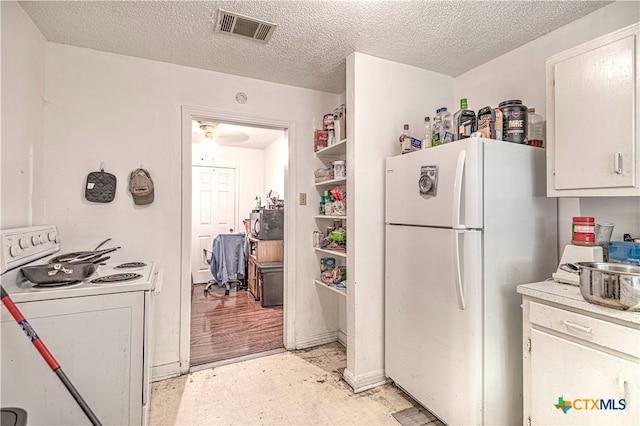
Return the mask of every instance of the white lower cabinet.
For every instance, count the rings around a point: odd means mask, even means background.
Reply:
[[[59,363],[62,369],[101,422],[105,425],[145,425],[148,383],[148,335],[145,326],[150,310],[149,292],[132,291],[119,293],[16,303],[19,308]],[[1,311],[0,344],[2,349],[0,383],[2,407],[18,407],[27,411],[28,425],[87,425],[89,420],[55,374],[32,345],[4,307]]]
[[[523,425],[640,425],[640,313],[635,314],[592,305],[580,299],[578,288],[549,282],[520,286],[518,291],[523,294],[523,345],[524,363],[523,392],[524,400]],[[550,293],[535,294],[542,288]],[[532,292],[531,287],[540,286]],[[551,290],[556,290],[557,294],[552,294]]]

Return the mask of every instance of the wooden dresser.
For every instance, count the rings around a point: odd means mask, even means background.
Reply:
[[[248,288],[256,301],[259,301],[261,292],[259,287],[260,283],[257,264],[273,262],[282,262],[284,258],[284,251],[283,240],[259,240],[249,236],[248,243],[248,251],[249,255],[248,264]]]

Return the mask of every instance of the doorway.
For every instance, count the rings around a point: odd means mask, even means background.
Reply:
[[[212,364],[226,363],[263,353],[284,348],[283,325],[285,306],[267,306],[252,292],[247,291],[249,253],[247,249],[244,271],[238,281],[232,281],[230,286],[217,286],[209,262],[213,254],[212,242],[217,235],[244,232],[248,229],[243,224],[258,201],[264,205],[267,195],[284,195],[285,168],[287,161],[287,135],[284,129],[250,126],[206,119],[193,119],[192,126],[191,228],[190,273],[191,279],[189,363],[191,370],[195,367],[204,368]]]

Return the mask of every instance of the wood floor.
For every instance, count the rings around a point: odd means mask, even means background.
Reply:
[[[192,286],[191,341],[191,366],[206,364],[275,349],[283,348],[283,306],[271,307],[262,307],[260,302],[255,300],[247,290],[237,290],[233,285],[229,295],[224,296],[225,288],[214,285],[208,293],[204,293],[204,284],[196,284]]]

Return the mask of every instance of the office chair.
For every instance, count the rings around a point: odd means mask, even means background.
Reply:
[[[203,254],[205,263],[209,264],[213,279],[209,281],[205,287],[204,291],[208,292],[213,285],[226,286],[225,295],[229,294],[231,286],[230,283],[236,282],[238,289],[246,289],[247,247],[246,233],[242,233],[224,234],[220,234],[213,239],[212,250],[203,249]]]

